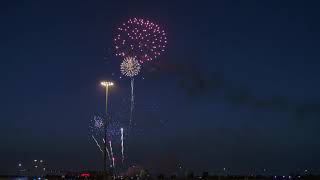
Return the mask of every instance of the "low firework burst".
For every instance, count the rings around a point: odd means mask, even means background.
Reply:
[[[133,57],[126,57],[122,63],[121,62],[120,69],[122,74],[129,77],[133,77],[139,74],[141,67],[139,62]]]
[[[92,133],[96,135],[101,135],[102,131],[103,133],[104,119],[102,117],[98,116],[94,116],[94,117],[91,121],[91,123],[90,128]]]

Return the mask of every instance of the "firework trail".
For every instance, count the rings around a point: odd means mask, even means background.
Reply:
[[[106,146],[106,150],[108,157],[108,158],[111,164],[111,161],[112,163],[110,156],[109,150],[108,149],[106,145],[105,148]],[[106,142],[103,138],[103,142],[106,143]]]
[[[130,126],[131,128],[132,121],[132,117],[134,106],[134,79],[132,76],[131,81],[131,100],[130,115]]]
[[[114,169],[115,167],[115,162],[114,164],[115,159],[113,154],[112,143],[113,142],[109,141],[110,150],[112,159],[112,164]]]
[[[93,135],[92,136],[92,137],[100,151],[103,153],[103,149],[102,151],[101,147]]]
[[[130,116],[129,121],[131,126],[132,121],[132,117],[134,106],[134,76],[138,75],[140,71],[141,67],[140,63],[133,57],[126,57],[122,63],[121,62],[120,69],[122,74],[126,76],[131,77],[131,99]]]
[[[124,161],[124,145],[123,132],[123,128],[121,128],[121,145],[122,159],[122,164]]]

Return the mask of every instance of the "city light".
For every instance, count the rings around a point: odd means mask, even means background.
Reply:
[[[90,173],[81,173],[80,176],[83,177],[90,177]]]

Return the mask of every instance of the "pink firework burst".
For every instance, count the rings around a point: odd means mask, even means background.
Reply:
[[[147,20],[137,18],[130,19],[117,29],[117,34],[114,39],[115,48],[117,56],[128,57],[134,57],[142,63],[146,61],[152,60],[158,57],[161,53],[165,51],[167,40],[166,33],[156,24]]]

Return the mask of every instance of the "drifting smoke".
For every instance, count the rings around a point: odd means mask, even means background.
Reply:
[[[296,119],[303,119],[315,117],[320,117],[320,101],[308,102],[302,102],[295,98],[291,98],[280,95],[268,97],[258,97],[249,87],[236,85],[230,81],[225,80],[222,72],[203,72],[199,66],[190,61],[185,61],[182,63],[171,63],[167,61],[166,62],[155,64],[148,72],[148,76],[154,79],[156,79],[168,76],[177,78],[179,80],[177,85],[191,98],[211,97],[211,98],[222,97],[225,101],[234,106],[245,106],[254,111],[259,110],[277,112],[288,112],[293,114]]]

